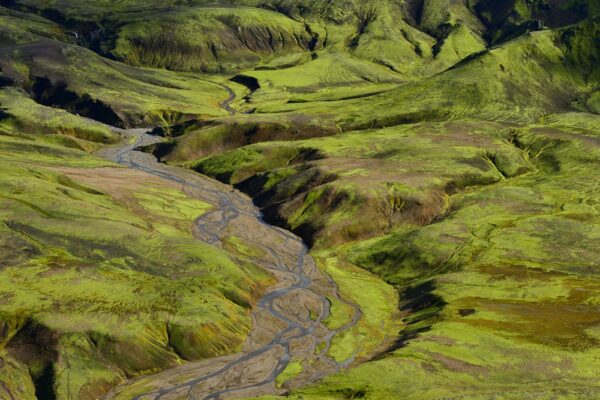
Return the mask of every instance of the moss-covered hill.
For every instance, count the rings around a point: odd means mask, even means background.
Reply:
[[[16,90],[1,89],[2,104],[7,107],[0,125],[0,205],[0,290],[1,294],[0,319],[2,367],[0,377],[4,389],[16,399],[45,398],[54,392],[57,398],[97,398],[112,386],[127,378],[177,365],[186,360],[217,355],[238,349],[251,326],[247,308],[269,279],[260,269],[224,251],[197,242],[189,231],[194,219],[210,208],[209,204],[192,199],[177,186],[114,165],[83,151],[96,149],[100,143],[89,139],[113,140],[112,131],[74,115],[36,105]]]
[[[0,0],[0,396],[16,399],[96,399],[127,378],[158,371],[191,360],[237,350],[251,326],[248,307],[270,278],[233,251],[196,243],[190,231],[191,221],[208,208],[173,185],[112,164],[90,154],[120,139],[109,126],[154,128],[166,141],[149,149],[165,162],[182,165],[236,186],[253,197],[269,222],[292,229],[310,244],[317,261],[338,283],[345,295],[361,307],[363,318],[357,329],[334,339],[332,355],[342,361],[359,350],[362,364],[285,395],[295,399],[494,399],[590,399],[600,396],[600,264],[600,3],[596,0],[364,0],[176,0]],[[403,327],[381,355],[363,351],[370,339],[387,335],[388,302],[396,299],[359,269],[371,271],[396,288]],[[288,389],[303,367],[296,359],[277,382]],[[333,305],[332,325],[350,317],[342,304]]]

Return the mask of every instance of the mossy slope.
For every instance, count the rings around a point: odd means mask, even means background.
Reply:
[[[343,362],[358,352],[365,360],[374,350],[369,342],[396,328],[399,337],[383,356],[288,395],[292,398],[332,399],[547,398],[593,398],[598,396],[598,245],[600,241],[597,172],[600,63],[597,1],[327,1],[239,1],[226,8],[201,0],[184,3],[164,0],[107,2],[21,0],[2,3],[0,32],[1,102],[2,222],[0,227],[2,310],[2,382],[22,398],[34,398],[36,391],[53,389],[59,398],[97,398],[120,379],[236,348],[249,327],[245,305],[268,277],[224,251],[196,243],[187,231],[192,217],[206,208],[174,188],[139,184],[140,177],[82,153],[115,139],[105,126],[74,115],[82,110],[103,111],[82,116],[115,115],[122,126],[163,125],[162,132],[178,137],[154,149],[165,161],[185,163],[198,171],[237,185],[255,198],[269,220],[300,233],[322,257],[321,264],[365,313],[356,329],[335,338],[330,354]],[[369,270],[397,287],[404,326],[377,326],[398,298],[352,265]],[[174,71],[243,71],[235,82],[252,82],[245,91],[226,77]],[[234,108],[247,114],[229,115],[222,103],[231,91],[240,96]],[[329,324],[340,324],[352,313],[339,303]],[[303,374],[296,361],[278,384]]]
[[[436,399],[455,396],[470,398],[592,398],[598,395],[597,331],[597,295],[598,213],[597,200],[598,116],[593,114],[594,94],[598,86],[598,21],[590,20],[574,27],[530,33],[464,62],[437,76],[375,96],[331,102],[273,103],[257,109],[266,113],[288,111],[339,117],[344,134],[292,142],[274,141],[260,143],[197,160],[191,167],[237,185],[253,195],[271,219],[296,231],[318,248],[336,249],[337,256],[380,275],[400,289],[406,324],[395,347],[385,357],[324,380],[321,384],[291,393],[288,398],[340,399],[351,398],[388,399]]]
[[[263,271],[225,252],[197,242],[189,232],[193,220],[209,208],[208,204],[191,199],[174,186],[116,166],[72,147],[64,147],[58,136],[15,133],[15,124],[3,121],[0,142],[1,183],[0,208],[0,285],[1,291],[0,318],[2,329],[0,356],[3,361],[0,378],[10,393],[23,399],[39,397],[42,389],[60,398],[95,399],[125,378],[160,370],[187,360],[209,357],[237,350],[251,325],[247,309],[229,298],[243,299],[247,306],[269,279]],[[66,120],[78,120],[71,114]]]

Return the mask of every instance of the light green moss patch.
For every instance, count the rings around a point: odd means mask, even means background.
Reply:
[[[277,387],[280,387],[287,382],[293,379],[301,373],[303,372],[304,368],[301,361],[294,360],[290,362],[282,372],[277,377],[275,381]]]

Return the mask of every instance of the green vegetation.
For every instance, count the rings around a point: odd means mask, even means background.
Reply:
[[[598,79],[596,38],[599,24],[590,20],[572,28],[534,32],[490,50],[439,75],[372,96],[334,101],[263,101],[258,91],[251,97],[258,111],[279,119],[289,112],[336,118],[341,129],[349,132],[332,136],[291,141],[265,141],[193,161],[192,168],[231,182],[255,196],[270,218],[281,221],[322,250],[336,249],[337,258],[374,272],[399,288],[405,327],[400,329],[399,347],[385,357],[325,379],[322,383],[291,393],[290,398],[339,399],[436,398],[469,394],[469,398],[489,398],[501,394],[509,398],[594,397],[599,389],[594,379],[599,367],[596,361],[597,291],[585,289],[597,285],[598,221],[596,165],[600,119],[592,114]],[[358,331],[336,337],[330,352],[337,360],[347,359],[355,348]],[[259,71],[251,74],[271,88],[279,72]],[[177,153],[185,138],[176,138],[173,155]],[[331,321],[344,317],[334,306]],[[366,308],[355,298],[367,316],[378,314]],[[340,283],[344,277],[332,275]]]
[[[287,382],[293,379],[297,376],[302,372],[304,368],[301,362],[297,361],[291,361],[286,367],[281,374],[277,376],[276,383],[276,387],[280,387]]]
[[[164,67],[177,70],[189,70],[215,73],[246,68],[260,63],[263,57],[273,58],[280,54],[293,52],[301,53],[309,50],[311,37],[302,24],[274,12],[249,8],[234,9],[228,8],[198,8],[181,10],[159,15],[157,19],[146,19],[128,24],[119,31],[113,54],[129,64],[156,67]],[[286,54],[287,58],[294,57]]]
[[[183,74],[176,74],[168,71],[137,68],[108,60],[87,49],[40,35],[20,22],[14,25],[1,24],[0,32],[3,42],[0,60],[0,68],[5,78],[28,91],[40,100],[53,100],[53,105],[100,121],[127,126],[150,125],[166,125],[195,117],[227,115],[217,104],[228,94],[218,83],[211,82],[209,78]],[[80,106],[87,97],[100,104],[95,108]],[[47,24],[54,29],[59,29],[46,20]]]
[[[0,136],[1,194],[0,240],[2,272],[0,270],[2,342],[1,357],[9,368],[1,368],[0,379],[20,398],[34,398],[31,380],[43,379],[44,370],[52,364],[56,394],[60,398],[96,398],[108,388],[126,378],[176,365],[185,360],[214,356],[238,348],[250,326],[247,310],[227,298],[235,296],[249,303],[258,286],[266,284],[269,279],[262,270],[213,247],[196,242],[189,231],[192,221],[207,210],[207,204],[189,198],[175,186],[126,170],[76,149],[56,144],[55,136],[11,134]],[[75,115],[66,120],[76,121]]]
[[[331,329],[338,329],[342,327],[346,324],[352,321],[352,317],[354,316],[354,311],[351,306],[347,304],[336,298],[327,298],[330,303],[330,314],[327,319],[324,320],[324,323]]]
[[[335,330],[358,318],[357,324],[314,349],[353,366],[305,387],[297,387],[310,364],[294,358],[275,381],[282,394],[263,399],[588,399],[600,396],[600,303],[598,255],[600,251],[600,20],[597,0],[544,1],[235,0],[226,5],[205,0],[98,1],[68,0],[14,0],[0,7],[0,347],[0,381],[14,398],[33,399],[43,385],[59,399],[96,399],[121,381],[197,359],[238,351],[251,325],[248,309],[271,277],[247,260],[265,253],[237,235],[226,237],[221,248],[198,243],[190,233],[193,220],[211,209],[208,204],[191,198],[176,185],[113,164],[89,154],[120,139],[105,123],[126,127],[157,126],[165,141],[147,148],[165,162],[182,165],[230,184],[250,195],[269,220],[305,238],[319,267],[335,281],[343,298],[330,297],[331,313],[324,323]]]
[[[345,362],[350,360],[367,358],[378,350],[382,344],[388,345],[399,328],[399,322],[395,317],[398,302],[397,294],[391,286],[383,284],[380,279],[356,267],[346,263],[341,263],[338,258],[320,254],[318,255],[328,257],[323,260],[325,271],[332,277],[339,287],[342,296],[358,306],[361,313],[359,323],[352,328],[334,336],[331,346],[328,351],[329,355],[338,362]],[[347,304],[332,308],[332,319],[329,323],[338,325],[350,322],[358,310],[350,309],[345,309],[349,314],[337,315]],[[340,321],[340,317],[345,319]]]
[[[62,110],[41,105],[33,101],[22,91],[12,88],[0,89],[0,104],[2,104],[3,110],[7,115],[2,128],[15,134],[27,132],[36,134],[43,133],[48,134],[47,141],[52,139],[62,142],[65,146],[80,148],[84,150],[90,150],[89,146],[95,143],[112,143],[118,140],[117,135],[107,127],[94,121],[85,119]]]

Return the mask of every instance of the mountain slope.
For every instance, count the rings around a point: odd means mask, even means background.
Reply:
[[[349,367],[313,383],[308,359],[290,359],[268,393],[291,399],[594,398],[600,394],[598,274],[600,223],[598,158],[600,154],[600,5],[598,1],[324,0],[146,1],[0,0],[0,326],[0,394],[15,398],[96,399],[130,378],[145,375],[138,385],[161,388],[153,373],[195,360],[238,351],[251,329],[250,309],[273,278],[249,258],[264,251],[232,236],[220,247],[194,240],[195,218],[220,205],[198,201],[177,184],[120,167],[91,154],[127,138],[120,128],[150,128],[165,141],[144,148],[167,163],[180,165],[235,186],[251,196],[269,222],[292,230],[309,244],[317,265],[340,287],[344,299],[330,299],[329,327],[357,324],[313,348]],[[248,375],[265,373],[259,366]]]

